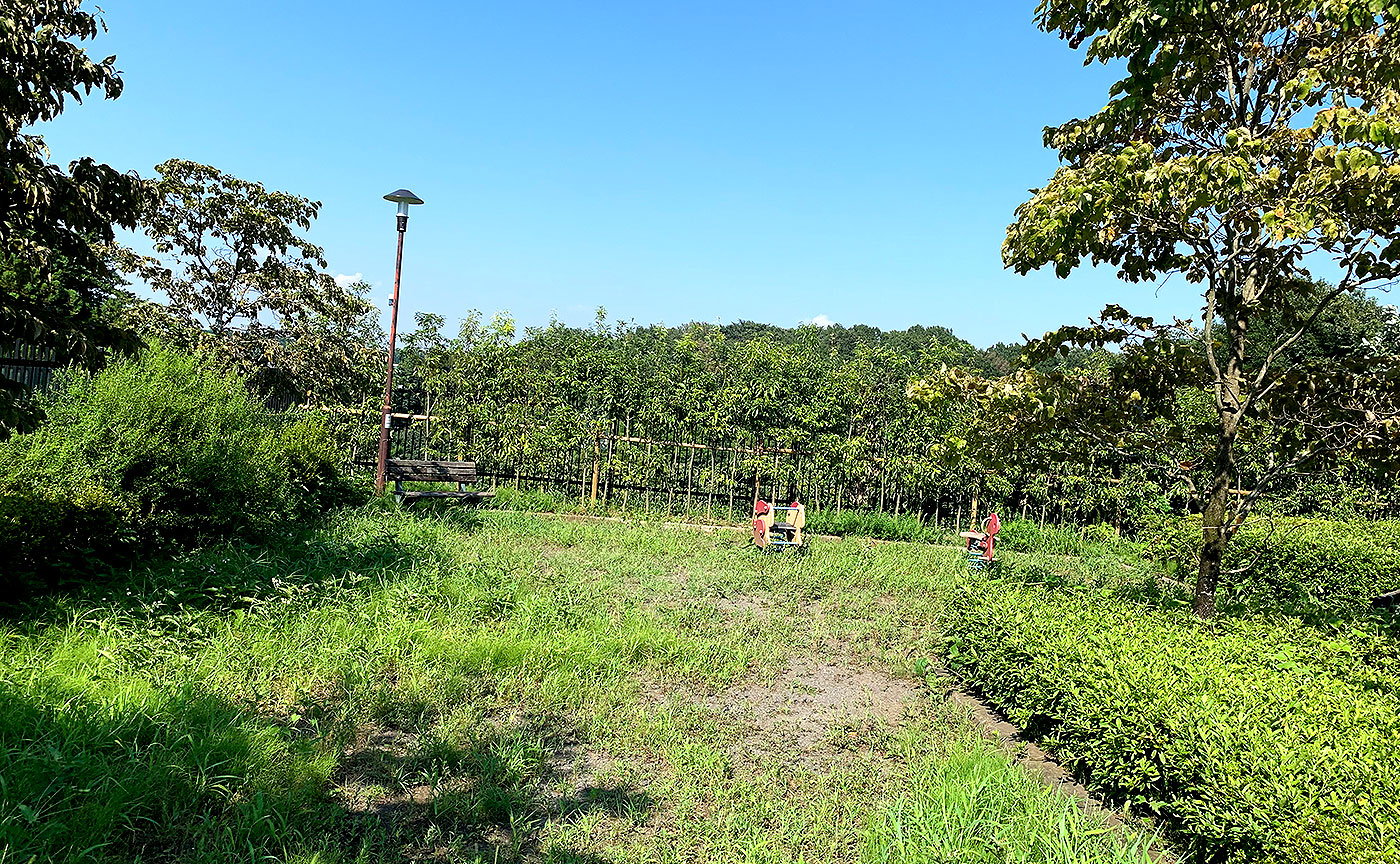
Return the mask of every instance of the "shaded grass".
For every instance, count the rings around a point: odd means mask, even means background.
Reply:
[[[340,516],[324,530],[290,532],[269,548],[226,542],[138,572],[104,591],[57,599],[0,633],[0,860],[492,860],[844,860],[880,849],[877,815],[898,789],[962,782],[956,774],[932,775],[943,757],[916,759],[931,743],[967,735],[966,722],[940,715],[915,717],[889,741],[820,770],[797,769],[744,756],[744,732],[726,712],[695,698],[657,702],[654,687],[709,695],[783,667],[792,656],[838,653],[899,671],[937,642],[927,625],[962,572],[959,559],[944,550],[829,541],[808,558],[756,555],[736,538],[631,525],[580,524],[511,513],[416,515],[373,508]],[[1016,792],[1001,798],[1008,820],[1025,804]],[[736,611],[735,599],[761,600],[764,615]],[[1117,838],[1105,835],[1102,860],[1115,860]],[[1017,772],[1000,756],[986,755],[1010,777]],[[967,752],[990,752],[968,738]]]

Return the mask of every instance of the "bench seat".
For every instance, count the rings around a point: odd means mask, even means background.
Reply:
[[[468,461],[462,462],[423,460],[391,459],[386,462],[386,479],[394,482],[396,499],[405,506],[420,499],[454,499],[474,502],[493,497],[495,491],[474,491],[464,488],[469,484],[476,484],[479,480],[475,462]],[[457,491],[412,491],[403,489],[404,482],[457,483]]]

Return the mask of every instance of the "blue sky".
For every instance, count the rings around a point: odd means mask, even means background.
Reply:
[[[1054,172],[1054,155],[1041,147],[1041,128],[1101,108],[1113,76],[1032,25],[1033,2],[696,3],[244,2],[237,4],[110,0],[103,6],[110,32],[89,46],[95,56],[117,55],[127,90],[117,101],[89,101],[40,129],[60,161],[84,154],[147,175],[166,157],[186,158],[324,202],[311,233],[337,274],[364,274],[382,307],[392,281],[395,220],[383,193],[407,186],[427,201],[413,210],[405,254],[403,311],[435,311],[453,322],[470,310],[509,310],[521,324],[589,323],[600,305],[615,319],[656,322],[756,320],[788,325],[816,318],[890,328],[942,324],[980,346],[1082,320],[1111,300],[1149,314],[1192,313],[1198,294],[1178,277],[1162,288],[1120,284],[1110,272],[1080,271],[1065,281],[1046,271],[1023,278],[1001,268],[999,247],[1015,207]]]

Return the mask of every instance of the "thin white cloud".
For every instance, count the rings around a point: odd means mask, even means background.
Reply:
[[[821,328],[832,327],[835,322],[831,321],[827,315],[823,314],[819,314],[810,321],[811,325]]]
[[[344,288],[362,280],[362,273],[357,273],[352,275],[344,274],[338,274],[333,277],[337,285]]]

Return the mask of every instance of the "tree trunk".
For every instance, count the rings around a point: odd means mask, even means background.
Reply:
[[[1229,517],[1228,506],[1229,502],[1230,476],[1228,470],[1217,470],[1202,517],[1203,543],[1200,554],[1198,572],[1193,601],[1193,613],[1202,618],[1212,618],[1216,612],[1215,597],[1228,537],[1225,524]],[[1222,442],[1222,450],[1229,445]]]

